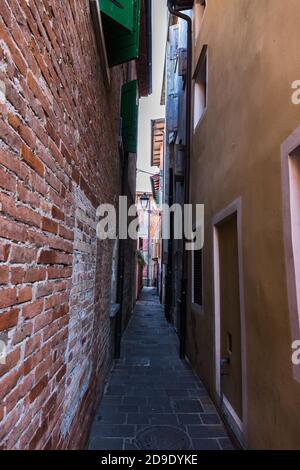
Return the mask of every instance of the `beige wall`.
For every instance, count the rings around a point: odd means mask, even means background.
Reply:
[[[291,83],[300,78],[299,56],[300,48],[300,0],[209,0],[194,51],[194,68],[204,44],[208,44],[208,108],[194,135],[191,168],[191,202],[205,204],[204,285],[204,313],[190,313],[188,320],[188,353],[194,366],[203,377],[208,387],[214,394],[214,332],[212,252],[212,217],[238,197],[242,197],[242,252],[244,267],[243,279],[245,298],[247,365],[247,408],[248,412],[247,445],[251,448],[300,448],[300,384],[293,379],[291,359],[291,335],[288,306],[283,237],[280,145],[300,124],[300,107],[291,103]]]

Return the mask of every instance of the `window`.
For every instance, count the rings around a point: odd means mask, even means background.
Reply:
[[[103,18],[103,26],[106,44],[109,66],[111,67],[128,62],[139,57],[140,45],[140,0],[113,0],[100,0],[100,6]]]
[[[90,0],[90,7],[98,46],[100,54],[101,62],[110,67],[128,62],[138,58],[140,54],[140,18],[141,0]]]
[[[203,253],[203,249],[199,250],[194,250],[192,253],[192,303],[201,306],[203,305],[203,259],[202,261]]]
[[[194,75],[194,131],[197,126],[206,110],[207,106],[207,77],[208,73],[207,52],[207,46],[204,46]]]
[[[121,108],[122,130],[122,134],[124,149],[126,152],[135,153],[137,152],[137,136],[138,114],[138,103],[137,105],[138,97],[137,80],[133,80],[126,83],[122,86],[121,98]]]
[[[194,8],[194,13],[193,17],[194,21],[194,34],[195,40],[196,42],[200,31],[203,18],[207,2],[206,0],[196,0]]]

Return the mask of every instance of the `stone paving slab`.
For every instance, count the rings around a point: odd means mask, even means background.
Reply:
[[[89,450],[136,450],[136,437],[144,428],[164,427],[168,430],[176,429],[184,431],[188,437],[191,450],[232,450],[233,446],[210,398],[204,386],[191,369],[188,363],[178,358],[178,339],[171,325],[168,324],[164,317],[163,307],[159,304],[158,297],[154,289],[145,288],[122,340],[122,358],[116,362],[108,380],[104,395],[97,410],[90,436]]]

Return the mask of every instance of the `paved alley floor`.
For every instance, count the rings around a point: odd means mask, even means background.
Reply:
[[[90,436],[89,449],[98,450],[211,450],[232,449],[232,445],[220,420],[215,408],[204,387],[192,371],[188,363],[179,359],[178,350],[178,339],[172,327],[166,320],[155,289],[145,287],[122,341],[122,358],[116,362],[108,380],[104,395],[95,417]]]

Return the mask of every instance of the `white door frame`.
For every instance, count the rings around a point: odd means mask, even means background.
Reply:
[[[215,382],[216,394],[220,404],[222,404],[221,381],[221,368],[220,364],[221,358],[221,317],[220,294],[220,276],[219,253],[218,226],[232,215],[237,214],[238,258],[240,305],[241,331],[241,355],[242,377],[242,420],[238,417],[227,398],[223,394],[223,410],[227,417],[229,424],[243,446],[246,442],[247,420],[247,374],[246,351],[246,333],[245,316],[244,295],[243,272],[242,247],[242,198],[238,198],[214,216],[212,221],[213,237],[213,276],[214,298],[214,318],[215,322],[214,326],[215,340]]]
[[[299,255],[296,251],[298,248],[299,241],[295,235],[293,237],[293,225],[296,226],[295,221],[293,221],[293,212],[295,204],[292,204],[292,199],[296,197],[292,193],[293,176],[291,166],[291,156],[300,146],[300,126],[282,143],[281,148],[282,191],[283,205],[283,231],[285,250],[285,260],[289,309],[291,333],[292,341],[299,340],[300,330],[299,324],[300,316],[299,279],[298,280],[295,270],[295,266],[299,259]],[[293,365],[293,376],[296,381],[300,383],[300,366]]]

